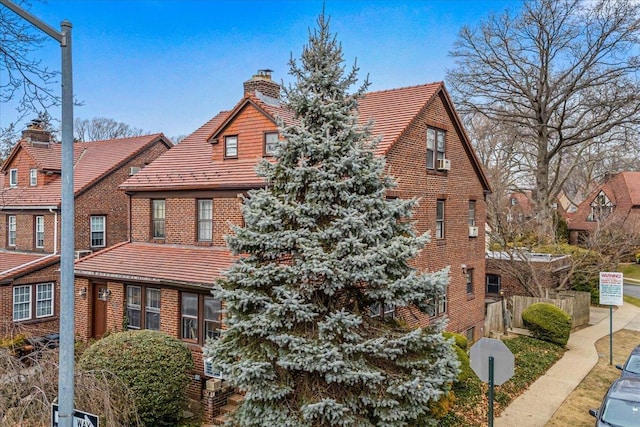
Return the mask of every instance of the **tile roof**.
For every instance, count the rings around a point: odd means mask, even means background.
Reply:
[[[587,218],[591,211],[591,203],[598,194],[603,191],[615,206],[613,213],[618,218],[624,218],[631,212],[636,211],[640,211],[640,172],[622,172],[612,176],[593,191],[580,203],[576,211],[568,220],[570,229],[581,230],[590,230],[595,228],[597,224],[595,221],[587,221]]]
[[[284,107],[282,103],[275,99],[259,95],[248,94],[231,110],[220,113],[176,146],[162,155],[143,170],[123,183],[120,188],[129,191],[188,189],[231,189],[250,188],[263,185],[263,180],[256,175],[255,169],[258,159],[239,159],[229,162],[212,160],[212,149],[209,141],[249,102],[272,119],[279,117],[289,124],[295,119],[292,112]],[[428,84],[369,93],[360,100],[359,107],[360,123],[365,124],[370,120],[374,120],[373,135],[382,137],[376,152],[381,156],[385,155],[413,120],[445,86],[440,82]]]
[[[162,140],[168,147],[172,145],[162,133],[142,136],[81,143],[74,143],[74,191],[76,196],[155,142]],[[58,174],[51,183],[43,186],[4,188],[4,175],[0,175],[0,190],[2,194],[4,207],[21,206],[59,206],[61,198],[61,178]],[[35,145],[23,140],[14,150],[12,155],[21,149],[26,151],[36,163],[38,169],[59,172],[61,168],[61,144],[50,144],[48,148],[40,144]],[[5,163],[4,168],[8,167],[11,157]]]
[[[0,283],[5,282],[30,272],[54,263],[59,261],[59,255],[49,254],[43,254],[9,251],[0,249]]]
[[[156,283],[210,287],[223,271],[230,267],[235,259],[226,248],[132,242],[125,242],[92,254],[77,261],[74,266],[75,274],[79,276],[101,277],[119,280],[131,280]]]

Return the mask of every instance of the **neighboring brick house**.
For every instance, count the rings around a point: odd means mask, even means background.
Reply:
[[[534,292],[539,292],[536,283],[540,285],[540,291],[544,292],[555,289],[564,282],[571,268],[571,261],[569,255],[556,255],[535,253],[488,251],[486,255],[486,273],[485,294],[488,300],[494,300],[501,296],[521,295],[526,296],[543,296],[541,295],[532,295],[532,291],[526,288],[523,283],[528,283],[534,287]]]
[[[265,71],[246,82],[244,96],[232,110],[220,113],[120,187],[131,197],[131,241],[84,258],[75,264],[75,290],[109,295],[108,302],[87,298],[76,303],[77,335],[84,339],[95,338],[109,330],[148,328],[160,330],[184,340],[192,350],[196,367],[191,391],[197,395],[204,387],[202,349],[206,339],[217,337],[222,324],[221,303],[212,297],[210,289],[216,279],[234,261],[225,247],[224,236],[230,232],[229,223],[242,224],[241,197],[251,189],[263,187],[265,183],[254,172],[259,159],[268,158],[279,139],[276,116],[290,123],[292,117],[279,100],[280,88]],[[414,262],[420,269],[432,271],[451,265],[450,283],[446,298],[433,303],[433,318],[447,314],[450,320],[448,328],[477,339],[483,335],[485,262],[484,227],[486,212],[485,196],[490,187],[442,82],[423,85],[369,93],[360,102],[360,118],[363,123],[374,120],[373,135],[381,137],[376,153],[387,158],[387,170],[396,177],[398,185],[389,197],[420,198],[414,217],[419,232],[432,231],[432,241]],[[426,324],[430,319],[416,317],[399,308],[396,313],[412,324]],[[205,390],[203,396],[208,417],[215,415],[214,395]]]
[[[5,330],[0,330],[0,335],[12,328],[19,327],[29,333],[38,335],[59,331],[59,255],[61,226],[61,145],[51,141],[51,135],[34,124],[23,132],[22,139],[14,148],[0,169],[0,320]],[[118,185],[170,148],[173,144],[160,133],[147,136],[74,144],[75,251],[76,258],[128,239],[128,197],[117,190]]]
[[[631,234],[637,234],[640,230],[640,172],[622,172],[612,175],[607,175],[603,183],[588,195],[578,206],[576,211],[567,219],[569,231],[570,243],[578,244],[591,232],[600,226],[610,224],[616,227],[621,227]]]

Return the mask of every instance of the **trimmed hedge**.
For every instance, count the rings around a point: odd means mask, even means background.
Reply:
[[[128,386],[134,395],[139,417],[146,426],[175,426],[181,413],[182,405],[186,398],[186,392],[193,366],[191,351],[179,340],[163,333],[149,330],[115,332],[96,342],[85,351],[79,361],[79,368],[86,370],[101,370],[111,372]]]
[[[524,310],[522,316],[525,327],[530,330],[535,338],[560,345],[565,346],[569,338],[571,327],[571,317],[565,312],[552,304],[546,303],[536,303]]]

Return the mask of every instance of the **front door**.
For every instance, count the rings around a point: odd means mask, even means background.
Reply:
[[[107,295],[108,295],[106,285],[102,284],[93,284],[93,293],[92,297],[93,303],[93,332],[92,337],[96,339],[100,339],[106,331],[106,327]]]

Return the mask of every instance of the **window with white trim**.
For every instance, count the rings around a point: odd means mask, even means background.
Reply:
[[[237,158],[238,156],[238,137],[236,136],[226,136],[225,139],[225,158]]]
[[[37,169],[32,169],[34,168],[30,169],[30,186],[37,186]]]
[[[476,201],[474,200],[469,200],[468,207],[468,225],[471,226],[476,226],[476,219],[475,221],[476,213]]]
[[[141,329],[160,330],[161,298],[161,289],[139,286],[126,286],[126,293],[127,319],[127,329]]]
[[[444,294],[427,300],[427,314],[431,317],[439,317],[445,315],[447,311],[447,299],[446,294]]]
[[[106,226],[106,216],[90,216],[90,227],[91,243],[91,247],[106,247],[106,234],[105,230]]]
[[[7,242],[8,246],[15,246],[16,244],[17,228],[17,217],[14,215],[8,215],[7,218],[8,223],[7,226],[8,231],[7,238]]]
[[[35,219],[35,247],[38,248],[44,248],[44,216],[36,216]]]
[[[273,156],[278,145],[279,141],[278,133],[276,132],[267,132],[269,133],[265,133],[265,155],[268,156]]]
[[[16,169],[10,169],[9,172],[9,185],[12,187],[14,187],[18,185],[18,170]]]
[[[17,286],[13,288],[13,321],[22,321],[53,316],[54,312],[54,283],[42,283],[31,285]]]
[[[444,239],[445,235],[445,200],[437,200],[436,211],[436,226],[435,239]]]
[[[207,199],[198,200],[198,241],[208,242],[212,241],[213,219],[213,200]]]
[[[431,128],[427,128],[427,169],[435,169],[437,165],[437,161],[445,158],[445,131],[441,129]]]

